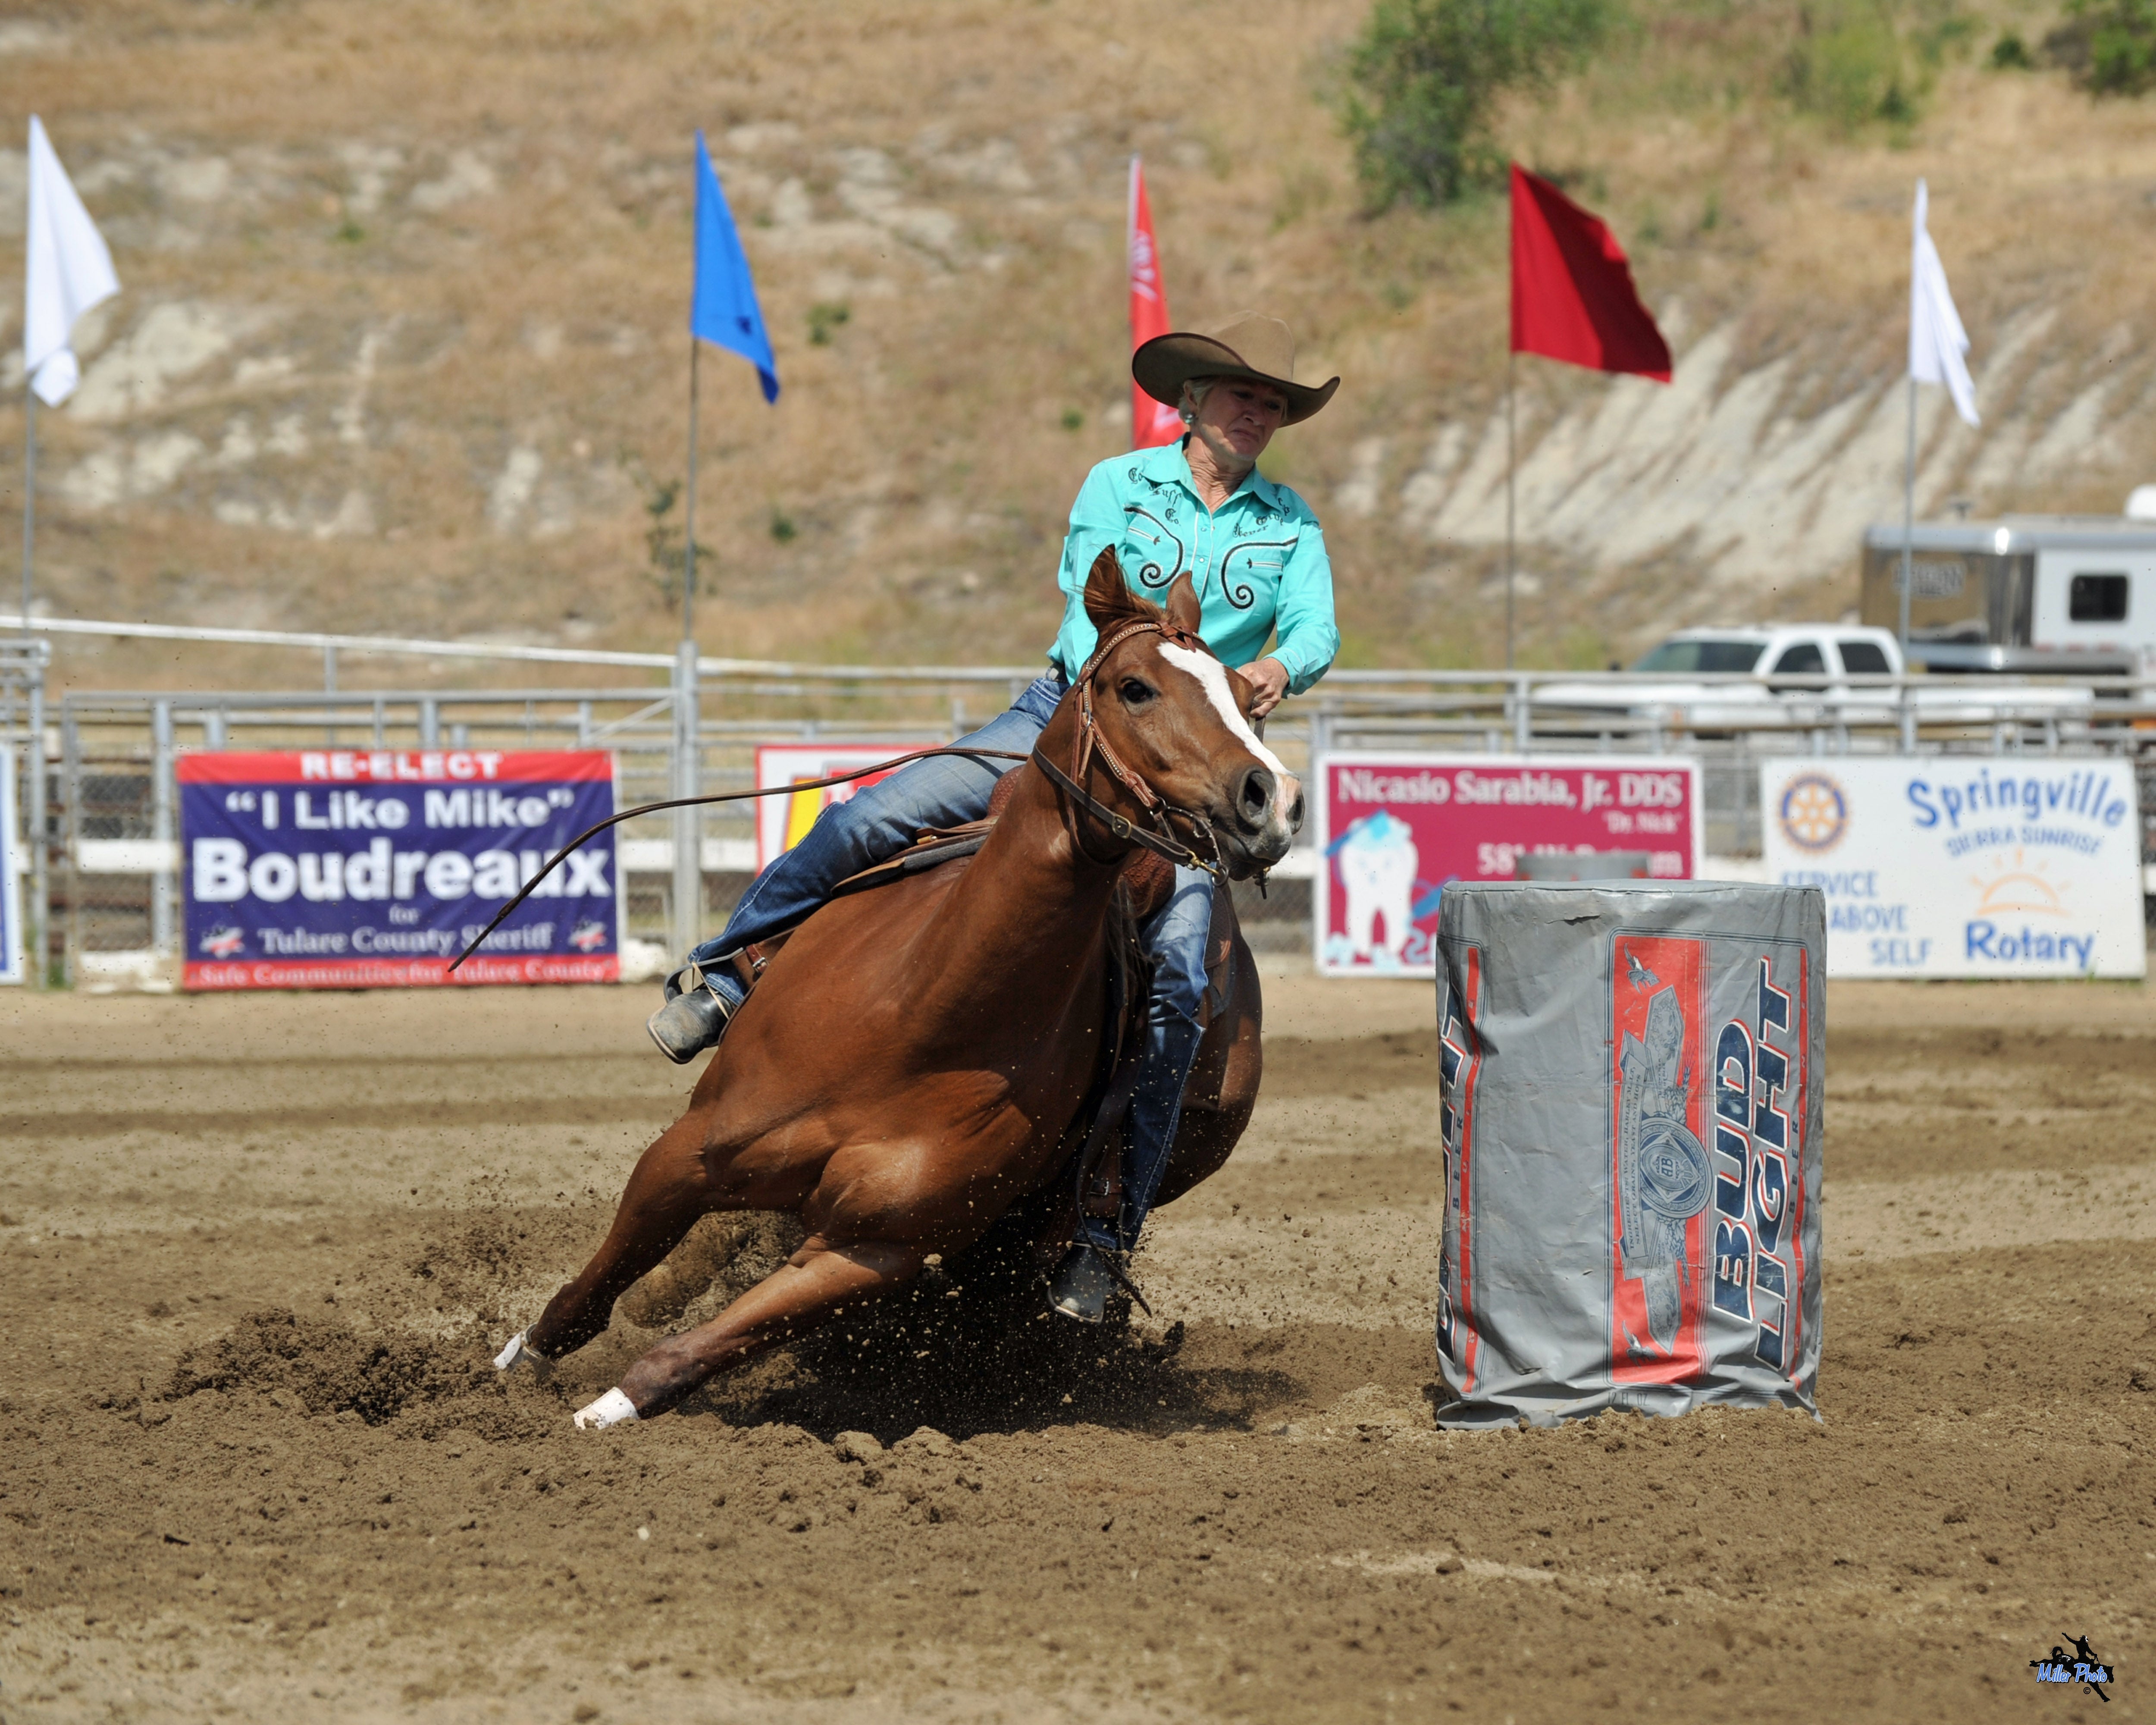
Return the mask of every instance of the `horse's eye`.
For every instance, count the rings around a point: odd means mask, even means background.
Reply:
[[[1142,706],[1155,697],[1155,691],[1146,683],[1133,677],[1125,677],[1119,685],[1119,693],[1124,703],[1131,706]]]

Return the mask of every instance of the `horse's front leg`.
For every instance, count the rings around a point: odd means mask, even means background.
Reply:
[[[740,1364],[770,1347],[799,1338],[847,1309],[901,1286],[919,1273],[929,1252],[925,1245],[891,1241],[853,1241],[837,1245],[812,1235],[789,1261],[703,1326],[668,1338],[639,1358],[614,1389],[576,1415],[578,1427],[604,1426],[665,1411],[715,1373]]]
[[[931,1255],[954,1255],[973,1241],[1039,1175],[1039,1157],[1027,1153],[1033,1135],[1029,1117],[999,1104],[978,1113],[973,1133],[878,1134],[869,1142],[856,1140],[829,1156],[814,1189],[795,1201],[808,1236],[791,1260],[704,1325],[668,1339],[644,1355],[608,1394],[577,1414],[579,1426],[606,1425],[664,1411],[718,1371],[732,1368],[770,1348],[803,1337],[840,1313],[902,1287],[918,1274]],[[879,1113],[946,1121],[960,1110],[940,1091],[927,1099],[896,1099]]]
[[[709,1207],[709,1183],[705,1165],[703,1120],[694,1111],[670,1127],[642,1153],[625,1187],[608,1232],[583,1270],[557,1292],[537,1322],[507,1348],[499,1363],[513,1363],[520,1345],[544,1358],[557,1358],[578,1350],[608,1327],[616,1300],[644,1275],[662,1261]]]
[[[695,1106],[645,1150],[630,1176],[608,1234],[584,1269],[556,1294],[536,1323],[509,1347],[497,1363],[513,1364],[520,1346],[546,1358],[557,1358],[582,1348],[608,1328],[617,1300],[668,1255],[702,1215],[715,1210],[793,1208],[814,1183],[815,1169],[781,1164],[752,1178],[711,1141],[716,1114],[712,1106]]]

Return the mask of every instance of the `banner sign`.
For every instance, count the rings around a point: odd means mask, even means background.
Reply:
[[[1433,940],[1441,891],[1454,880],[1512,880],[1522,855],[1645,852],[1655,879],[1693,879],[1702,870],[1702,825],[1698,763],[1691,759],[1664,756],[1507,756],[1348,752],[1327,755],[1319,761],[1317,842],[1326,866],[1314,906],[1318,969],[1327,975],[1434,975]]]
[[[757,752],[757,788],[769,788],[824,778],[942,744],[938,742],[892,741],[875,742],[796,743],[759,746]],[[860,791],[890,775],[878,773],[844,784],[757,800],[757,870],[761,871],[803,839],[824,808],[848,801]]]
[[[619,911],[613,829],[573,852],[453,976],[447,964],[559,847],[615,811],[613,758],[606,752],[330,751],[184,754],[176,764],[184,855],[185,986],[192,990],[616,981],[619,968]]]
[[[1828,903],[1828,975],[1909,978],[2138,977],[2146,973],[2139,823],[2133,765],[2125,760],[2030,757],[1835,757],[1771,760],[1761,767],[1761,805],[1769,880],[1821,889]]]
[[[20,922],[22,901],[21,876],[28,865],[28,847],[18,845],[15,762],[12,751],[0,747],[0,984],[20,984],[25,980],[23,933]]]

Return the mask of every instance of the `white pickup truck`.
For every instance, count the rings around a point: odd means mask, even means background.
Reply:
[[[1537,711],[1571,710],[1587,720],[1598,714],[1650,720],[1678,729],[1892,722],[1899,710],[1895,691],[1871,680],[1901,675],[1904,661],[1893,634],[1876,627],[1794,624],[1756,627],[1688,629],[1671,635],[1630,667],[1632,677],[1655,680],[1554,683],[1534,688],[1532,698]],[[2009,682],[1984,678],[1943,686],[1919,687],[1912,696],[1922,721],[1982,724],[2013,720],[2060,720],[2088,716],[2095,693],[2089,685]]]

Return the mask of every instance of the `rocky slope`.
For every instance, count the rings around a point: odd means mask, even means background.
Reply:
[[[0,24],[0,85],[17,119],[38,110],[111,242],[126,290],[83,331],[86,382],[65,410],[42,414],[41,595],[59,614],[663,647],[676,633],[694,129],[706,130],[757,272],[786,390],[767,408],[740,362],[707,353],[698,537],[711,552],[699,633],[707,650],[844,659],[1024,660],[1048,639],[1060,521],[1080,476],[1127,433],[1121,235],[1127,157],[1146,156],[1173,311],[1188,324],[1260,305],[1296,323],[1307,376],[1343,375],[1337,403],[1280,443],[1277,467],[1323,514],[1339,573],[1350,663],[1478,663],[1496,648],[1503,517],[1504,229],[1502,209],[1366,218],[1321,90],[1359,0],[1307,0],[1270,8],[1263,33],[1218,3],[1004,5],[814,0],[779,8],[550,0],[508,6],[87,0]],[[2080,97],[2060,77],[1946,66],[1906,136],[1838,138],[1765,100],[1679,99],[1656,69],[1698,43],[1652,19],[1630,51],[1558,101],[1507,116],[1507,140],[1612,218],[1680,355],[1670,388],[1522,362],[1520,512],[1530,659],[1594,663],[1679,620],[1845,609],[1861,526],[1899,510],[1907,199],[1917,173],[1972,336],[1985,424],[1970,432],[1926,393],[1919,507],[2113,509],[2156,465],[2156,367],[2135,336],[2155,234],[2156,110]],[[270,674],[256,662],[121,649],[69,656],[69,676],[112,683]],[[0,234],[20,235],[23,157],[0,155]],[[0,471],[18,489],[20,406],[0,415]],[[1789,28],[1784,13],[1756,8],[1730,30]]]

